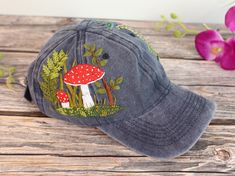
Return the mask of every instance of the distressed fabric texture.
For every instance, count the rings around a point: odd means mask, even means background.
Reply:
[[[28,87],[33,101],[45,115],[89,127],[97,127],[110,136],[121,143],[145,155],[161,158],[168,158],[175,157],[187,151],[194,145],[210,122],[213,116],[215,109],[214,103],[190,91],[177,86],[169,80],[161,64],[158,56],[146,42],[136,34],[125,28],[118,27],[120,24],[116,23],[92,20],[85,20],[80,23],[64,27],[55,33],[42,49],[37,58],[31,65],[28,72],[27,81]],[[72,69],[75,64],[80,69],[82,64],[88,67],[95,65],[102,66],[89,57],[94,57],[85,52],[87,45],[95,44],[96,48],[102,48],[102,59],[108,60],[103,63],[102,72],[102,79],[92,81],[84,87],[78,84],[70,84],[70,89],[66,88],[64,93],[60,88],[67,86],[63,82],[63,76],[66,74],[64,69]],[[44,65],[48,65],[48,58],[52,58],[55,51],[64,51],[66,54],[66,68],[61,66],[62,73],[59,83],[54,85],[62,97],[58,97],[54,105],[47,100],[40,84],[43,80],[42,74]],[[86,114],[91,106],[99,108],[96,102],[103,102],[102,107],[114,107],[114,102],[108,104],[108,97],[105,92],[100,90],[100,84],[104,83],[103,78],[112,86],[112,80],[115,80],[119,75],[119,85],[113,85],[112,95],[118,108],[114,113],[105,114],[101,116],[100,110],[90,114]],[[66,103],[72,99],[68,92],[71,89],[75,91],[76,98],[79,91],[83,90],[88,91],[91,96],[89,98],[90,103],[83,116],[74,113],[66,114],[72,110],[76,112],[85,107],[71,107],[71,102]],[[57,105],[62,108],[62,111],[58,111]],[[59,80],[59,75],[54,76]],[[81,104],[78,106],[85,106]]]

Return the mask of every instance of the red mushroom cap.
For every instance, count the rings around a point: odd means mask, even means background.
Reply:
[[[66,84],[75,85],[86,85],[101,79],[104,76],[105,72],[99,68],[95,66],[88,64],[78,64],[69,70],[64,76],[64,81]]]
[[[61,103],[65,103],[70,101],[69,100],[67,93],[62,90],[60,90],[56,92],[56,96]]]

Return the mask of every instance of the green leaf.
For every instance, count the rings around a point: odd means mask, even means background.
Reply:
[[[75,57],[72,65],[73,68],[77,63],[76,59]]]
[[[106,92],[104,88],[99,88],[97,91],[97,93],[101,94],[105,94]]]
[[[0,77],[3,77],[4,75],[4,71],[1,67],[0,69]]]
[[[16,68],[14,67],[9,67],[8,69],[11,74],[16,72]]]
[[[173,36],[177,38],[181,38],[183,35],[183,34],[180,30],[176,30],[173,32]]]
[[[91,49],[91,45],[87,44],[82,45],[85,46],[83,47],[89,50]]]
[[[115,90],[120,90],[120,86],[118,85],[117,85],[112,88]]]
[[[94,57],[92,59],[92,64],[97,65],[97,59],[98,58]]]
[[[84,57],[88,57],[92,55],[92,53],[88,51],[86,51],[83,55]]]
[[[178,19],[178,17],[176,13],[172,13],[171,12],[170,17],[175,20],[176,19]]]
[[[173,25],[171,24],[167,24],[169,25],[166,25],[165,29],[168,31],[170,31],[173,27]]]
[[[41,73],[42,82],[40,82],[40,87],[43,93],[43,97],[47,100],[55,105],[56,105],[58,101],[56,97],[56,93],[55,93],[58,87],[58,79],[55,79],[59,77],[60,73],[68,58],[68,54],[66,53],[62,50],[58,51],[54,50],[52,54],[52,58],[49,57],[47,58],[47,62],[43,65]]]
[[[110,86],[113,87],[115,86],[115,84],[114,80],[111,79],[110,82]]]
[[[49,69],[53,69],[54,68],[54,64],[52,60],[50,58],[49,60],[48,58],[47,63]],[[55,63],[56,63],[56,62],[55,61]]]
[[[48,67],[45,65],[43,65],[43,71],[48,77],[50,75],[50,71]]]
[[[58,72],[54,72],[50,74],[50,78],[51,80],[55,78],[58,78],[59,77],[59,73]]]
[[[66,57],[66,54],[62,49],[59,53],[59,57],[62,58]]]
[[[12,84],[15,80],[16,79],[12,76],[8,76],[6,80],[6,86],[10,89],[12,89]]]
[[[115,79],[115,84],[121,84],[122,83],[124,79],[123,76],[119,76],[119,77]]]
[[[100,88],[101,87],[101,83],[98,81],[96,81],[95,84],[96,87]]]
[[[107,65],[108,60],[106,59],[100,61],[100,64],[103,68],[103,66]]]
[[[96,44],[92,44],[90,48],[90,51],[93,52],[94,52],[96,48]]]
[[[99,57],[102,53],[103,52],[103,48],[100,48],[96,50],[95,55],[95,56]]]

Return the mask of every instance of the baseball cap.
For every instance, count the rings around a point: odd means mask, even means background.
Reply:
[[[120,23],[87,19],[77,24],[66,26],[57,31],[49,40],[42,49],[37,58],[29,67],[27,78],[27,87],[25,93],[25,98],[34,102],[45,115],[89,127],[96,127],[114,139],[126,146],[138,152],[148,156],[160,158],[170,158],[178,156],[189,150],[198,140],[212,119],[215,109],[215,104],[203,97],[176,85],[169,80],[160,62],[158,54],[152,48],[138,33],[126,26]]]

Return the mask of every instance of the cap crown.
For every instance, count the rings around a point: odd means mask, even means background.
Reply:
[[[30,93],[42,112],[49,116],[58,118],[90,126],[97,126],[131,118],[135,118],[140,116],[158,104],[165,95],[167,95],[169,87],[169,81],[159,61],[158,56],[155,55],[145,41],[132,31],[127,29],[122,25],[116,23],[95,21],[96,20],[83,20],[80,24],[68,26],[56,32],[52,38],[47,43],[41,51],[37,59],[30,68],[28,78]],[[63,91],[67,93],[69,98],[69,107],[64,108],[60,103],[56,95],[56,91]],[[86,78],[81,79],[79,84],[77,79],[75,83],[68,84],[68,79],[73,80],[72,76],[68,78],[68,74],[74,72],[74,68],[78,70],[73,76],[82,76],[88,74]],[[88,100],[91,106],[87,109],[84,105]],[[88,70],[83,70],[82,66],[86,66]],[[95,71],[91,72],[92,67]]]

